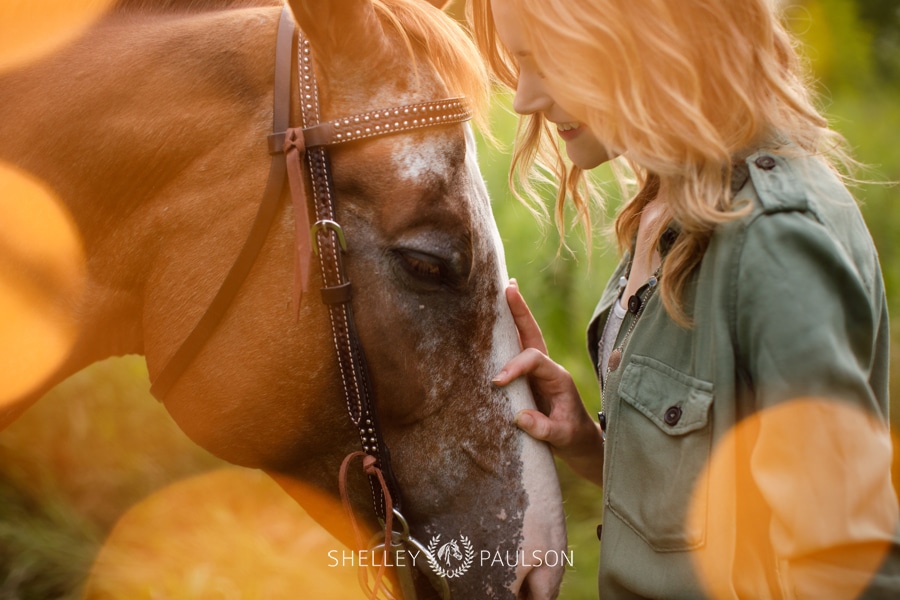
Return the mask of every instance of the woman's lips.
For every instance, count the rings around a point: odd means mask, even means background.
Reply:
[[[563,123],[557,124],[557,132],[562,139],[566,141],[570,141],[577,137],[583,130],[583,126],[577,122],[572,122],[570,123]]]

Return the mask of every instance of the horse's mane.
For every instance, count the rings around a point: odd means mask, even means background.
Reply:
[[[173,13],[196,12],[266,6],[277,6],[283,4],[283,0],[117,0],[114,5],[114,10],[119,12],[136,13]]]

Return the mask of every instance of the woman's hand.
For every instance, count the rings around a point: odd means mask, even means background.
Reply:
[[[523,351],[507,363],[492,381],[496,385],[503,386],[522,376],[527,376],[538,410],[521,410],[515,417],[515,422],[518,427],[536,439],[549,443],[556,454],[578,474],[601,486],[602,478],[603,446],[601,431],[585,409],[571,375],[560,365],[549,358],[545,342],[539,327],[519,290],[514,279],[505,292],[519,335]]]

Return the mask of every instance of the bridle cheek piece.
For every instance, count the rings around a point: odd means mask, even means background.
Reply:
[[[348,247],[342,228],[336,219],[335,195],[327,146],[400,132],[467,121],[473,116],[464,98],[451,98],[375,110],[320,123],[318,94],[309,41],[298,29],[297,43],[301,114],[301,127],[290,127],[291,58],[295,25],[287,5],[280,17],[276,47],[273,132],[267,139],[272,162],[263,199],[245,243],[206,311],[153,381],[150,391],[161,401],[199,353],[223,317],[253,265],[272,225],[287,179],[295,224],[295,261],[294,306],[297,312],[307,291],[313,254],[318,258],[324,284],[320,291],[322,301],[327,304],[348,414],[358,432],[362,449],[345,457],[338,477],[341,495],[360,548],[391,554],[395,557],[411,549],[423,560],[412,561],[444,600],[450,597],[447,580],[430,569],[435,557],[410,534],[408,523],[403,515],[401,496],[391,465],[390,456],[379,425],[364,353],[356,331],[351,303],[352,288],[343,265],[342,254]],[[351,508],[346,483],[349,462],[360,457],[371,488],[375,513],[384,527],[384,535],[378,534],[365,546]],[[408,560],[393,560],[399,591],[408,600],[417,597]],[[395,598],[388,588],[380,589],[385,565],[381,565],[372,587],[364,570],[360,571],[360,583],[373,599],[380,591],[390,598]],[[311,224],[306,200],[311,197],[316,222]],[[303,159],[308,164],[309,191]]]

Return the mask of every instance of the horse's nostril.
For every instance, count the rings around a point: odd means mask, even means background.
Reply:
[[[516,600],[553,600],[557,598],[564,569],[552,567],[544,564],[530,569],[525,576],[516,594]]]
[[[530,589],[528,578],[526,577],[522,584],[517,595],[517,600],[532,600],[533,598],[531,594]]]

